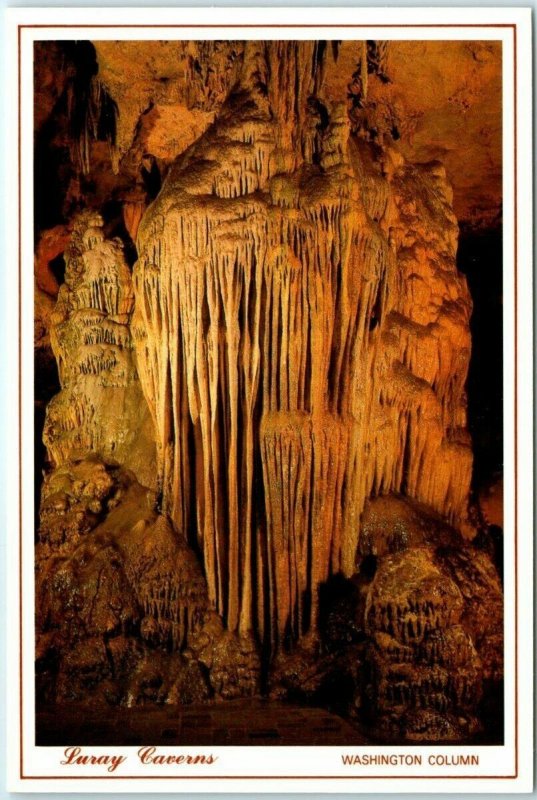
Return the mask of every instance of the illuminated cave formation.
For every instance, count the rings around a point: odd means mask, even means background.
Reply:
[[[471,295],[456,262],[460,219],[470,231],[497,225],[498,189],[441,161],[464,100],[476,105],[465,121],[470,132],[489,121],[489,162],[495,152],[495,122],[480,98],[493,93],[501,62],[490,43],[427,43],[416,51],[423,75],[455,47],[467,75],[456,93],[450,72],[418,98],[405,72],[409,42],[170,42],[142,43],[37,44],[36,66],[36,218],[37,352],[53,351],[61,390],[48,398],[43,438],[47,450],[36,552],[38,609],[38,696],[43,703],[127,704],[205,702],[260,694],[332,706],[379,739],[464,741],[484,729],[502,679],[502,595],[500,578],[486,546],[478,546],[479,510],[471,496],[473,455],[467,417],[466,385],[471,354]],[[437,103],[444,97],[445,137],[437,154],[427,140],[427,110]],[[46,211],[40,200],[40,160],[49,149],[59,162]],[[66,267],[57,296],[51,266],[61,252]],[[344,674],[345,694],[327,690]]]

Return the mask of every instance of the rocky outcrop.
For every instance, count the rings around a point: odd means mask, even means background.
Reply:
[[[475,732],[477,724],[474,714],[481,700],[483,668],[472,637],[462,624],[464,599],[457,584],[446,573],[443,562],[432,548],[420,548],[387,557],[381,560],[366,599],[365,624],[370,643],[365,658],[370,676],[365,692],[375,729],[383,731],[395,740],[402,738],[412,740],[457,740]],[[496,596],[496,612],[492,623],[498,631],[501,618],[497,580],[493,576],[488,586]]]
[[[181,703],[254,694],[258,689],[260,667],[256,644],[224,632],[219,618],[209,607],[206,583],[194,552],[174,531],[169,522],[155,511],[156,495],[136,482],[133,474],[104,464],[95,457],[63,465],[50,474],[43,486],[39,537],[36,550],[38,694],[42,702],[78,701],[108,704]]]

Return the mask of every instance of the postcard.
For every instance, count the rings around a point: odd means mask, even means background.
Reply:
[[[9,310],[13,424],[9,455],[9,789],[18,792],[529,792],[533,786],[532,447],[532,266],[531,11],[517,8],[197,9],[12,9],[9,13],[10,173]]]

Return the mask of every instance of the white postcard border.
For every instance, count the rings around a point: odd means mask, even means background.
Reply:
[[[532,398],[532,320],[531,53],[531,12],[527,9],[375,9],[245,9],[214,8],[176,9],[75,9],[13,9],[8,12],[9,35],[7,100],[12,120],[18,103],[19,32],[21,45],[21,199],[18,195],[19,160],[12,157],[7,170],[12,205],[8,210],[8,264],[12,265],[9,298],[6,308],[8,331],[12,332],[8,374],[17,375],[19,326],[17,262],[21,258],[21,344],[20,405],[22,472],[22,580],[23,618],[19,621],[19,503],[8,502],[9,525],[8,550],[8,717],[10,721],[9,788],[16,791],[167,792],[300,792],[393,791],[519,792],[531,790],[533,693],[532,546],[533,523]],[[136,748],[91,748],[91,753],[123,753],[129,757],[111,777],[105,769],[61,767],[64,748],[34,747],[33,471],[33,78],[32,51],[34,39],[80,38],[95,39],[227,38],[452,39],[503,39],[504,73],[503,115],[504,129],[504,354],[505,526],[506,745],[499,747],[216,747],[212,748],[160,747],[158,752],[217,754],[218,760],[210,766],[156,768],[140,764]],[[9,445],[8,498],[19,498],[19,411],[18,388],[14,382],[8,408],[13,424]],[[341,755],[357,753],[422,755],[420,767],[343,767]],[[479,754],[479,768],[429,765],[429,755],[449,756]],[[19,153],[18,129],[12,124],[7,153]],[[15,735],[19,727],[21,681],[23,692],[22,737]],[[514,669],[514,653],[518,625],[518,674]],[[22,629],[24,661],[19,665],[19,637]],[[208,11],[211,25],[230,25],[222,35],[222,28],[195,27],[208,24]],[[123,27],[127,18],[129,25],[160,25],[147,29]],[[518,420],[518,442],[512,433],[515,414]],[[275,27],[232,27],[232,19],[246,25]],[[19,199],[21,203],[21,246],[19,255]],[[518,515],[518,553],[513,539]],[[305,23],[307,14],[308,28],[278,27]],[[170,28],[166,25],[184,25],[187,18],[191,27]],[[516,94],[512,87],[516,60]],[[516,245],[517,281],[513,270]],[[517,397],[510,391],[517,379]],[[515,342],[515,307],[518,335]],[[519,607],[515,626],[515,601]],[[515,133],[517,170],[515,174]]]

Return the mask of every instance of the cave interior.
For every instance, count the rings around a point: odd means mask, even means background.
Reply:
[[[42,744],[87,743],[286,744],[464,742],[499,743],[503,740],[503,525],[501,44],[491,41],[44,41],[34,44],[35,323],[36,659],[37,741]]]

